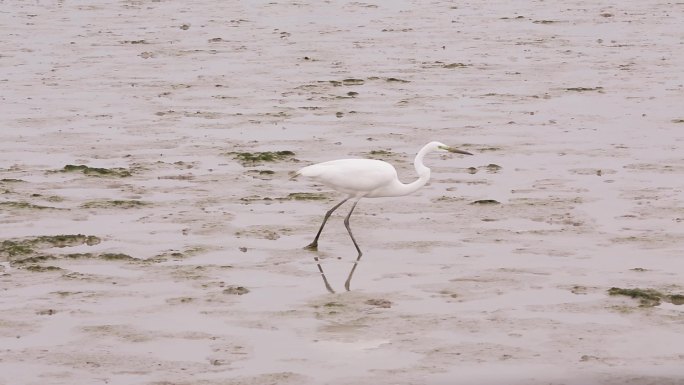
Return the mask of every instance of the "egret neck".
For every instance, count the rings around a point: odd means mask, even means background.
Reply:
[[[371,197],[382,197],[403,196],[408,195],[422,188],[429,180],[431,176],[431,170],[423,164],[423,159],[425,155],[434,150],[429,145],[422,148],[415,157],[414,163],[414,167],[419,178],[411,183],[405,184],[396,179],[389,187],[372,193],[367,196]]]

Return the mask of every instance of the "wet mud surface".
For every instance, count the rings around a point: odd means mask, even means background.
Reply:
[[[605,8],[584,0],[559,7],[541,2],[448,3],[391,2],[249,2],[168,1],[68,2],[5,2],[0,23],[6,34],[0,54],[0,297],[0,384],[470,384],[681,384],[684,337],[682,296],[684,292],[684,127],[680,4],[629,1]],[[432,154],[425,159],[433,174],[428,186],[408,197],[361,200],[350,224],[364,253],[346,292],[344,285],[357,255],[341,221],[348,204],[331,218],[315,252],[301,249],[312,240],[325,212],[344,197],[291,175],[302,166],[335,158],[368,157],[392,162],[404,182],[412,181],[414,152],[434,139],[476,154],[472,157]]]

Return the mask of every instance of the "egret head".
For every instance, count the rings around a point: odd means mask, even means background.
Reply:
[[[435,144],[436,150],[441,151],[446,151],[448,152],[461,154],[468,155],[473,155],[473,154],[466,151],[460,150],[450,146],[448,146],[442,143],[438,142],[434,142]]]

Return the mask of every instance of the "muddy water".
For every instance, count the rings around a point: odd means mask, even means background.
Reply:
[[[609,287],[652,288],[669,294],[683,293],[684,178],[680,31],[682,17],[676,5],[626,1],[615,7],[580,1],[561,8],[537,2],[458,3],[235,2],[5,2],[0,79],[3,112],[0,116],[0,261],[0,383],[108,384],[440,383],[681,383],[682,336],[681,307],[670,303],[644,308],[634,299],[607,296]],[[363,252],[347,293],[343,286],[357,256],[338,215],[332,218],[315,253],[300,249],[311,241],[325,211],[343,197],[289,175],[301,166],[336,158],[378,156],[394,164],[405,183],[413,178],[412,157],[424,142],[438,140],[477,154],[469,158],[432,154],[426,161],[434,178],[414,196],[360,201],[351,222]],[[293,151],[295,156],[276,162],[241,164],[234,152]],[[31,241],[39,236],[96,235],[102,242],[56,247]],[[290,200],[289,193],[322,192],[324,200]],[[111,174],[63,170],[68,164],[117,171]],[[334,295],[327,290],[313,257],[318,257]],[[470,204],[479,200],[495,200],[499,204]]]

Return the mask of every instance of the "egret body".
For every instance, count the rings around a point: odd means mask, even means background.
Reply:
[[[350,217],[358,202],[362,198],[395,197],[411,194],[422,187],[429,181],[431,173],[429,168],[423,164],[423,158],[430,152],[439,151],[470,155],[471,153],[451,147],[439,142],[430,142],[419,151],[414,161],[414,166],[419,178],[411,183],[405,184],[399,181],[396,170],[391,164],[380,160],[368,159],[343,159],[324,162],[308,166],[300,170],[296,173],[340,192],[347,194],[346,198],[334,206],[325,214],[324,219],[313,241],[306,248],[316,250],[318,246],[318,240],[328,219],[333,212],[348,200],[354,200],[353,204],[344,221],[345,226],[356,248],[358,255],[357,262],[362,253],[354,237],[349,224]]]

